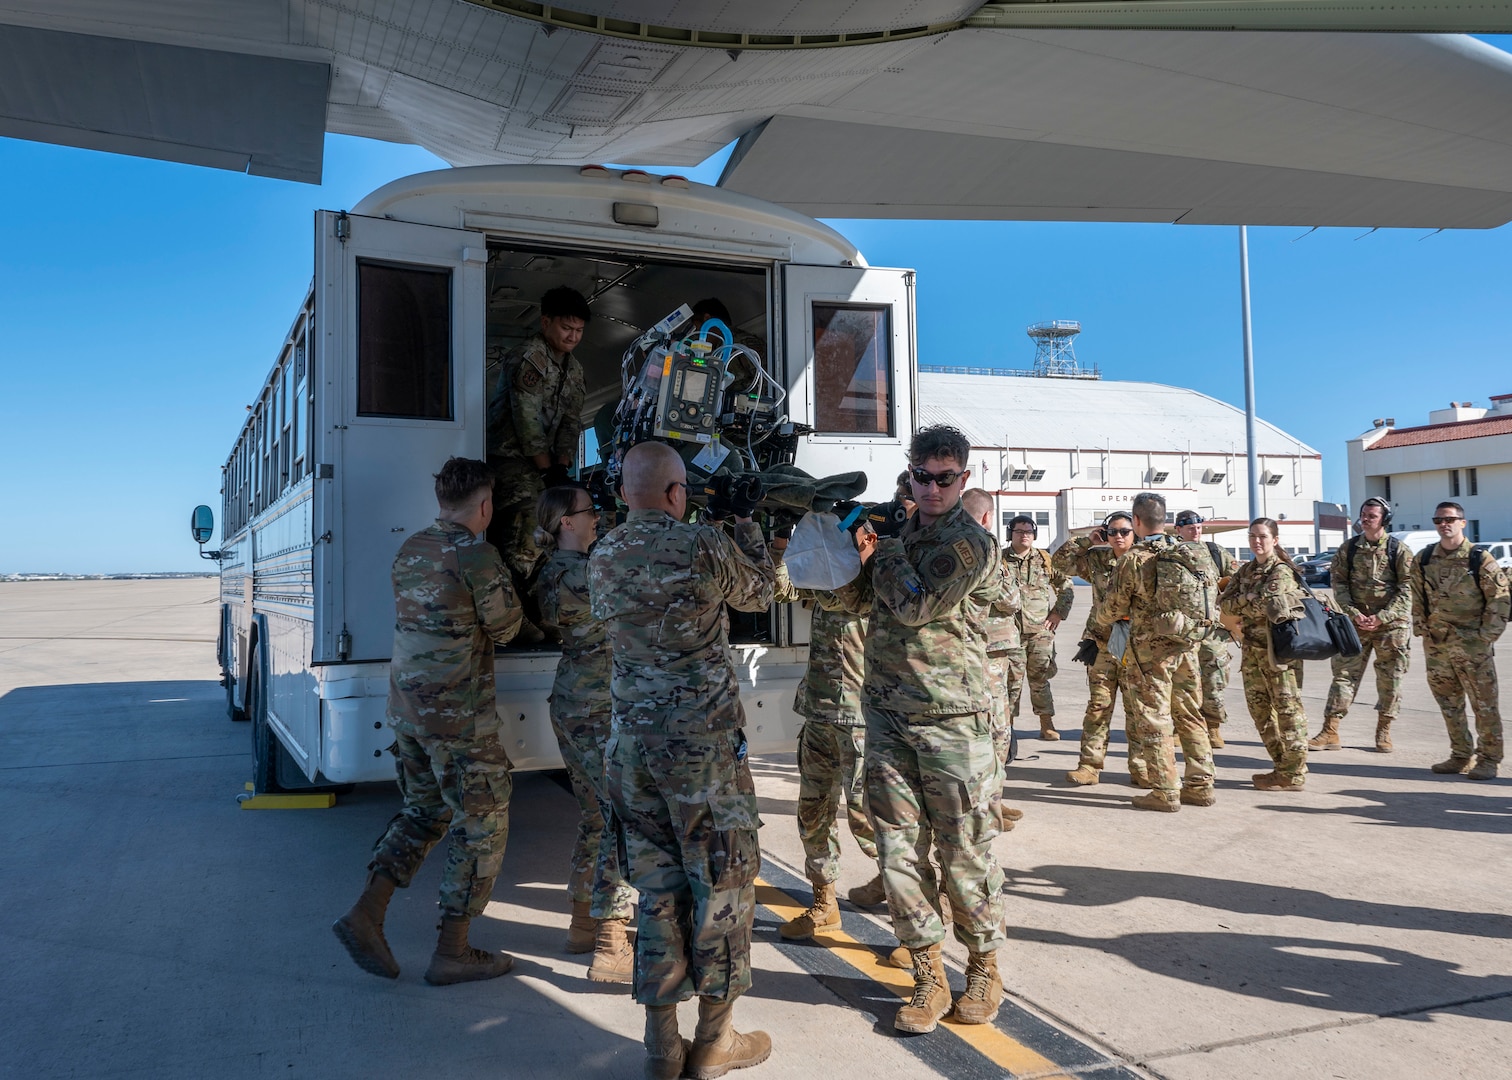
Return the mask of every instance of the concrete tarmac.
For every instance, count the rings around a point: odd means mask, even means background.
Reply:
[[[750,1077],[1032,1076],[1502,1078],[1512,1069],[1512,782],[1433,776],[1426,767],[1447,755],[1447,739],[1415,654],[1393,755],[1371,751],[1375,694],[1370,674],[1344,727],[1346,750],[1314,754],[1303,793],[1257,793],[1248,778],[1268,767],[1233,675],[1216,805],[1162,816],[1131,811],[1119,733],[1100,786],[1067,787],[1086,692],[1083,671],[1071,661],[1088,596],[1078,588],[1077,608],[1058,636],[1062,670],[1054,682],[1060,743],[1032,739],[1033,717],[1020,719],[1021,760],[1009,769],[1009,798],[1026,817],[994,846],[1007,875],[1008,945],[1000,955],[1009,998],[997,1025],[900,1039],[890,1029],[907,977],[877,963],[891,942],[886,916],[846,909],[844,931],[820,944],[780,942],[775,926],[808,900],[794,818],[797,783],[791,754],[753,761],[765,827],[752,993],[737,1006],[738,1026],[771,1032],[775,1051]],[[553,775],[517,774],[509,850],[494,899],[473,938],[518,958],[514,973],[488,983],[433,989],[419,979],[433,945],[438,858],[392,904],[388,936],[405,971],[394,983],[359,972],[328,930],[359,890],[371,844],[399,803],[388,785],[361,787],[328,810],[245,811],[235,801],[250,773],[249,728],[227,720],[214,657],[215,581],[0,583],[0,811],[11,824],[0,891],[0,995],[6,1018],[0,1075],[22,1077],[640,1076],[642,1013],[624,989],[587,983],[584,957],[563,955],[566,866],[576,804]],[[1311,663],[1304,697],[1316,732],[1329,669]],[[874,873],[846,836],[841,892]],[[947,951],[958,981],[965,951],[952,941]],[[1504,688],[1512,678],[1505,646],[1498,664]]]

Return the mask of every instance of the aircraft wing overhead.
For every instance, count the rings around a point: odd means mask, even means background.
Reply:
[[[819,0],[769,5],[710,0],[571,0],[573,7],[510,0],[0,0],[0,134],[317,182],[325,131],[421,144],[452,164],[605,162],[692,166],[739,138],[721,185],[820,216],[1162,221],[1316,225],[1491,227],[1512,220],[1512,57],[1471,38],[1400,33],[1301,33],[1292,28],[1512,28],[1512,0],[1473,4],[1355,0],[1137,0],[982,5],[978,0]],[[1087,29],[1110,26],[1249,24],[1267,31]]]
[[[789,108],[741,138],[720,185],[824,217],[1104,220],[1386,227],[1494,227],[1512,219],[1512,57],[1473,39],[1443,36],[1360,34],[962,30],[916,51],[899,67],[823,104]]]

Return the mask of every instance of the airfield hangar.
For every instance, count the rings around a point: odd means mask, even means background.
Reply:
[[[995,496],[997,535],[1006,540],[1008,520],[1022,512],[1037,521],[1039,547],[1056,548],[1071,530],[1096,523],[1112,510],[1128,508],[1138,491],[1152,490],[1166,497],[1169,514],[1194,508],[1207,520],[1208,537],[1247,559],[1248,487],[1244,411],[1193,390],[1163,384],[979,368],[919,367],[919,426],[946,422],[960,428],[971,441],[972,486],[982,486]],[[1260,472],[1260,512],[1279,521],[1281,544],[1295,555],[1325,550],[1343,542],[1342,520],[1328,519],[1334,529],[1320,528],[1315,505],[1322,497],[1322,464],[1319,452],[1273,425],[1257,419],[1257,459]]]

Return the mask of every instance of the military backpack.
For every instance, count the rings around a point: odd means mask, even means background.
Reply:
[[[1180,541],[1161,545],[1156,549],[1155,604],[1157,611],[1152,628],[1157,636],[1174,643],[1193,646],[1210,636],[1217,624],[1217,574],[1212,567],[1210,554],[1196,541]]]

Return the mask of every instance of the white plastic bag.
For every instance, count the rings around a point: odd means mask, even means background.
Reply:
[[[797,523],[783,558],[794,587],[819,590],[833,590],[853,582],[861,571],[861,561],[850,532],[840,527],[839,517],[831,513],[809,512]]]

